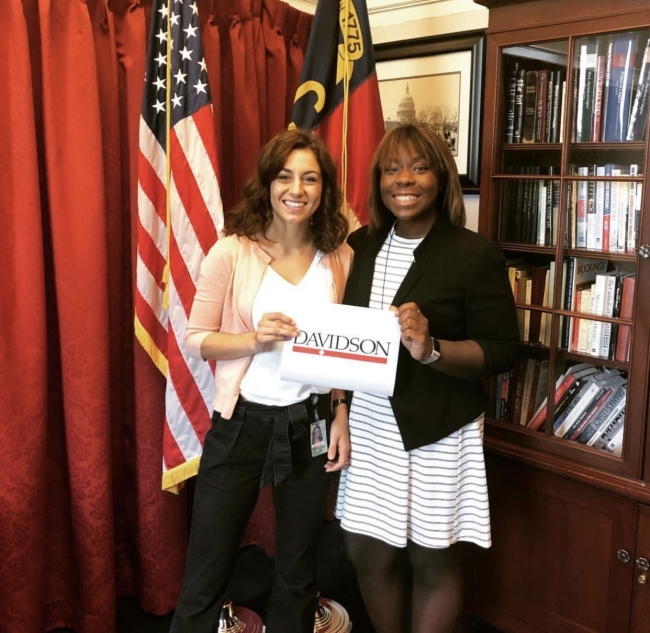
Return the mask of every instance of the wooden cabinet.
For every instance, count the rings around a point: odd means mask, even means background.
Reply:
[[[491,403],[485,437],[493,528],[493,549],[481,553],[468,585],[472,612],[506,632],[638,632],[650,630],[650,572],[642,569],[650,554],[650,410],[649,401],[650,327],[650,207],[648,191],[648,102],[650,95],[650,4],[645,0],[606,1],[602,0],[475,0],[490,10],[487,40],[481,164],[479,230],[500,243],[506,255],[520,318],[522,352],[517,367],[490,384]]]

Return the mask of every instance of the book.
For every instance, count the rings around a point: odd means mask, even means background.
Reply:
[[[607,284],[607,273],[600,273],[596,275],[591,298],[591,309],[590,313],[593,315],[603,316],[605,309],[605,299]],[[592,356],[600,356],[602,337],[603,321],[597,320],[591,320],[590,324],[588,346],[588,353]]]
[[[607,142],[619,142],[625,140],[629,122],[632,86],[635,62],[635,35],[628,33],[612,35],[610,43],[610,51],[604,89],[606,93],[605,109],[602,124],[602,141]]]
[[[610,271],[607,276],[605,295],[605,305],[603,315],[609,317],[613,317],[616,290],[620,280],[620,274],[616,271]],[[599,356],[605,358],[609,358],[611,342],[612,322],[604,322],[602,325],[602,333],[600,353]]]
[[[541,142],[552,143],[553,123],[554,93],[556,87],[556,76],[559,71],[553,70],[549,70],[548,74],[546,106],[545,117],[544,136]]]
[[[528,70],[525,74],[524,109],[524,123],[523,128],[522,143],[531,143],[535,142],[535,134],[537,111],[537,93],[538,71],[534,70]]]
[[[636,253],[637,249],[637,244],[641,214],[642,188],[642,182],[630,183],[631,190],[630,197],[630,217],[628,223],[628,231],[626,252],[631,253]]]
[[[603,200],[603,222],[601,250],[609,253],[611,216],[611,180],[607,180],[602,184],[604,185]],[[608,177],[612,175],[612,163],[604,164],[604,176]]]
[[[627,385],[625,384],[618,387],[601,408],[597,414],[576,439],[579,443],[593,445],[589,443],[596,433],[612,419],[614,419],[626,406]]]
[[[522,409],[522,401],[526,374],[527,366],[527,358],[518,358],[514,371],[514,386],[513,395],[512,418],[512,423],[516,425],[520,424]]]
[[[610,186],[609,211],[609,239],[607,243],[603,243],[603,250],[611,252],[619,252],[619,241],[621,241],[621,245],[624,251],[624,243],[623,238],[618,235],[622,225],[625,226],[627,215],[627,206],[629,202],[629,183],[612,180]],[[616,177],[629,175],[630,171],[629,165],[606,165],[606,174],[611,166],[611,176]]]
[[[592,138],[595,85],[597,54],[597,45],[596,40],[586,40],[579,45],[578,79],[576,109],[575,142],[592,142]]]
[[[515,98],[513,130],[513,143],[519,143],[522,141],[524,124],[524,104],[525,82],[526,71],[522,68],[517,70],[515,90]]]
[[[565,438],[574,442],[584,430],[592,421],[614,392],[613,388],[606,388],[578,418],[571,428],[565,433]]]
[[[513,143],[514,139],[515,106],[516,86],[517,86],[518,62],[515,61],[510,67],[508,71],[508,76],[506,84],[505,115],[505,143]]]
[[[623,278],[622,283],[622,289],[620,319],[631,319],[633,315],[633,309],[635,282],[635,275],[628,275]],[[625,362],[629,361],[629,353],[631,333],[631,326],[620,324],[618,329],[618,333],[615,356],[615,360]]]
[[[615,288],[614,303],[612,313],[612,317],[619,318],[620,314],[623,283],[623,277],[626,276],[622,273],[617,277],[616,290]],[[609,346],[608,357],[610,360],[614,360],[618,338],[619,324],[616,320],[611,325],[611,329]]]
[[[603,91],[605,79],[607,59],[607,40],[603,38],[599,38],[597,43],[596,62],[594,100],[593,124],[591,136],[592,141],[597,142],[601,137],[601,126],[603,99]]]
[[[587,443],[597,449],[604,449],[616,434],[623,429],[625,417],[625,411],[621,411],[601,429],[595,433],[590,440],[594,442],[591,444]]]
[[[584,354],[588,353],[588,338],[590,326],[590,320],[584,318],[576,319],[577,323],[574,326],[574,334],[573,343],[570,351],[576,351]],[[579,288],[577,292],[576,311],[588,314],[591,310],[591,284],[587,284],[585,287]]]
[[[588,186],[588,181],[581,180],[577,182],[576,216],[575,231],[576,237],[575,248],[587,248],[587,224]],[[577,170],[577,176],[589,176],[589,166],[580,166]]]
[[[556,418],[554,424],[554,435],[561,438],[569,436],[583,413],[589,410],[590,406],[595,405],[601,395],[608,389],[616,389],[625,384],[626,380],[618,372],[614,373],[604,372],[589,376],[583,381],[581,386],[561,415]]]
[[[554,407],[558,407],[562,399],[578,379],[597,372],[596,368],[592,365],[588,363],[579,363],[568,368],[557,380],[555,384]],[[542,429],[546,422],[548,415],[548,398],[545,397],[527,424],[527,429],[534,430]]]
[[[532,410],[531,398],[534,404],[534,388],[539,374],[540,360],[533,358],[527,358],[522,393],[521,412],[520,410],[519,424],[525,426]]]
[[[619,457],[623,456],[622,455],[622,450],[624,438],[624,425],[623,423],[613,436],[611,440],[606,444],[605,449],[610,452]]]
[[[530,305],[540,306],[544,306],[544,296],[547,274],[549,270],[549,266],[533,266],[530,271],[531,285]],[[541,343],[540,337],[541,333],[541,322],[543,314],[541,311],[530,311],[529,337],[528,342],[535,345]]]
[[[569,257],[568,260],[566,286],[563,306],[565,310],[571,311],[575,311],[575,296],[576,288],[585,284],[594,282],[597,274],[606,272],[608,265],[607,260],[583,257]],[[572,339],[573,328],[575,319],[570,318],[565,322],[568,324],[562,333],[563,338],[561,342],[562,349],[569,350],[569,345]]]
[[[589,247],[602,252],[603,248],[603,226],[604,206],[605,184],[604,180],[600,180],[595,182],[595,213],[594,240],[591,247]],[[605,176],[605,168],[603,164],[596,166],[595,174],[597,177],[601,177]]]
[[[640,141],[645,139],[647,127],[649,103],[650,99],[650,38],[648,38],[643,55],[637,83],[626,136],[626,140],[631,141]]]
[[[587,182],[586,227],[586,249],[597,249],[596,226],[596,180],[591,180]],[[587,175],[591,176],[595,176],[597,167],[596,165],[589,165],[588,168]]]
[[[546,141],[546,130],[547,116],[546,114],[548,98],[549,69],[540,69],[537,73],[536,104],[535,129],[534,136],[535,142],[542,143]]]

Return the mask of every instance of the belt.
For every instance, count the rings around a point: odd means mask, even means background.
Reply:
[[[261,415],[274,419],[272,440],[269,446],[260,481],[260,488],[272,482],[275,487],[283,482],[292,472],[291,442],[288,429],[292,429],[293,441],[309,438],[308,427],[309,423],[318,419],[319,400],[322,406],[327,403],[327,398],[322,397],[330,394],[312,394],[301,402],[286,406],[271,406],[247,401],[240,397],[235,410],[237,415],[245,416],[248,411],[253,415]]]

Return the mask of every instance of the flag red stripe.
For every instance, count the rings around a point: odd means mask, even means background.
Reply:
[[[186,460],[176,440],[170,430],[168,418],[166,416],[163,437],[163,459],[166,469],[169,470],[184,463]]]
[[[209,425],[210,414],[202,395],[192,374],[189,370],[182,352],[175,337],[169,336],[168,357],[170,366],[174,367],[175,371],[169,378],[173,384],[177,397],[201,443]]]
[[[147,198],[150,200],[155,209],[156,213],[163,223],[166,224],[166,189],[164,184],[160,179],[147,158],[141,149],[138,158],[138,172],[139,184]]]
[[[178,244],[174,235],[172,235],[170,246],[170,267],[173,272],[173,280],[177,295],[184,310],[186,319],[188,319],[196,290],[195,284],[179,249]]]
[[[167,346],[167,331],[160,322],[157,316],[144,296],[140,292],[136,292],[134,297],[135,311],[138,316],[139,321],[160,350],[165,355]]]
[[[163,277],[164,269],[166,264],[166,260],[158,249],[155,243],[149,234],[140,223],[138,234],[138,256],[153,277],[159,289],[164,291]]]
[[[212,108],[209,106],[205,106],[194,113],[193,118],[200,137],[213,168],[215,174],[219,177],[219,173],[217,159],[218,155],[214,130],[214,122]]]
[[[193,227],[202,250],[206,253],[217,239],[217,232],[202,194],[198,186],[190,165],[185,154],[180,146],[176,132],[172,131],[170,136],[171,152],[171,166],[177,191],[185,212]]]

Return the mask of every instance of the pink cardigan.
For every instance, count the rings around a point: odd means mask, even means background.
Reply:
[[[192,357],[201,358],[201,344],[209,334],[221,331],[234,334],[254,331],[255,327],[252,321],[252,305],[266,269],[272,258],[261,249],[258,243],[247,238],[231,235],[218,240],[208,253],[202,264],[196,293],[191,311],[186,333],[186,344],[188,352]],[[214,409],[227,419],[231,417],[239,395],[240,383],[251,361],[251,355],[237,359],[217,361],[216,365]],[[335,301],[341,303],[353,256],[352,249],[344,242],[335,251],[324,256],[321,262],[330,268],[335,286]]]

